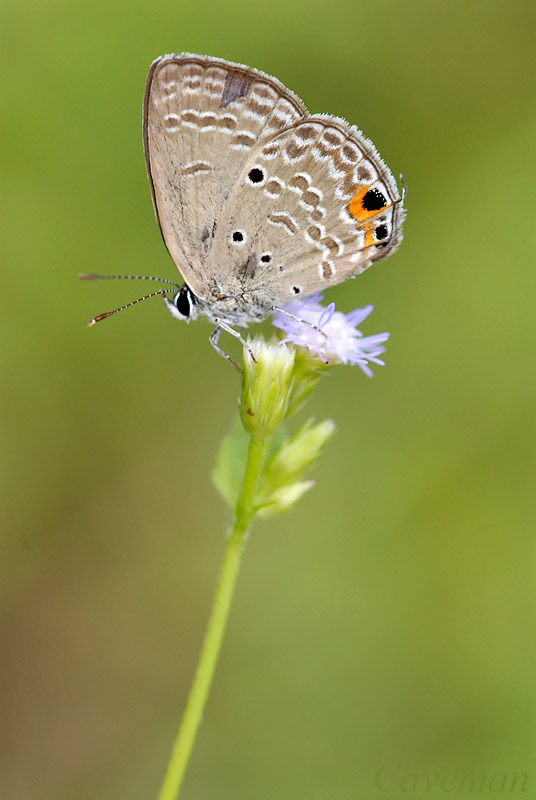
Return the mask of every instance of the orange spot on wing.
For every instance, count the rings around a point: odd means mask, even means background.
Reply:
[[[366,185],[358,184],[356,188],[355,193],[349,203],[348,210],[352,217],[360,223],[365,222],[383,212],[388,207],[387,205],[375,210],[366,210],[363,206],[363,199],[373,184]]]
[[[373,223],[369,223],[365,228],[364,246],[367,247],[374,245],[376,242],[374,235],[375,226]],[[371,213],[370,211],[366,213]]]

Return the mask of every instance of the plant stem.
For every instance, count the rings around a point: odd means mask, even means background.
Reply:
[[[269,440],[251,437],[249,443],[247,460],[242,488],[237,504],[234,523],[228,539],[222,567],[196,671],[182,719],[159,795],[157,800],[177,800],[201,720],[214,675],[228,618],[248,529],[255,513],[253,502]]]

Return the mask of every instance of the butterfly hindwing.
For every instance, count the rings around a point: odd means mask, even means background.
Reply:
[[[273,305],[281,305],[293,298],[299,292],[306,296],[341,282],[361,272],[377,260],[393,252],[401,238],[402,209],[396,184],[392,175],[370,142],[356,129],[340,119],[317,114],[297,122],[258,148],[244,165],[223,208],[209,262],[211,271],[219,272],[219,264],[230,266],[235,274],[250,276],[242,285]],[[242,231],[244,239],[238,244],[234,243],[231,236],[233,230]]]

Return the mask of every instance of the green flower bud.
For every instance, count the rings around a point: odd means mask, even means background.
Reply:
[[[331,420],[326,420],[315,425],[309,420],[301,429],[283,443],[267,463],[264,473],[264,485],[271,488],[287,485],[300,479],[306,471],[317,460],[329,439],[333,436],[337,425]]]
[[[244,348],[242,391],[241,395],[240,412],[243,425],[250,435],[259,438],[267,438],[273,434],[286,412],[291,388],[295,353],[294,348],[279,344],[274,341],[266,343],[261,337],[248,341],[248,348]]]
[[[284,512],[291,508],[305,493],[315,485],[315,480],[307,480],[294,483],[288,486],[281,487],[275,490],[267,500],[265,505],[259,509],[258,514],[259,517],[267,518]]]

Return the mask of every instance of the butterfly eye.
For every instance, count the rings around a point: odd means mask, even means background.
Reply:
[[[187,288],[186,289],[182,288],[173,298],[173,303],[180,315],[186,318],[190,317],[192,306],[189,292]]]
[[[248,182],[252,184],[259,184],[263,183],[266,176],[264,170],[261,168],[256,166],[251,169],[248,174]]]
[[[246,240],[246,236],[244,232],[239,230],[236,230],[232,232],[231,236],[231,240],[233,243],[240,244],[245,242]]]

